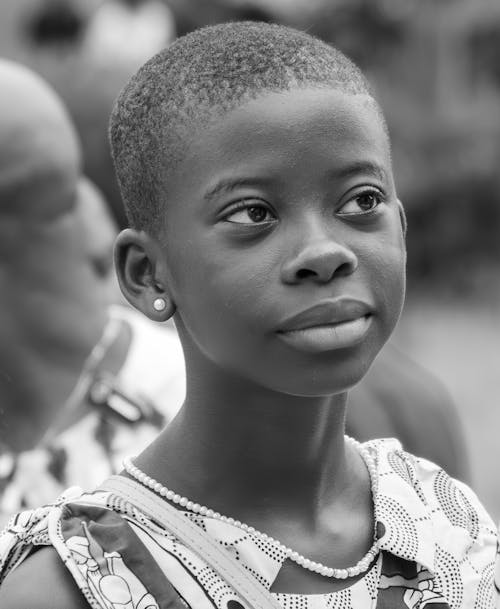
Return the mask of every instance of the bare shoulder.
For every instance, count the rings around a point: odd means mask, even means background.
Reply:
[[[60,558],[52,547],[44,547],[35,552],[7,576],[0,588],[0,608],[5,609],[53,609],[89,609],[89,605],[69,573],[65,568]]]

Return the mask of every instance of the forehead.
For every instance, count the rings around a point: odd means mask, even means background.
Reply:
[[[372,98],[367,95],[353,95],[330,89],[294,89],[284,92],[263,94],[235,108],[197,133],[171,181],[172,188],[188,182],[191,189],[196,185],[202,190],[210,186],[207,182],[216,182],[231,174],[257,174],[271,178],[281,175],[283,179],[292,180],[306,169],[311,177],[318,176],[321,172],[348,169],[362,164],[379,167],[392,180],[389,141],[380,112]]]
[[[238,105],[226,113],[215,128],[224,127],[228,129],[243,128],[250,125],[254,130],[260,123],[273,124],[279,129],[288,130],[292,129],[298,132],[311,133],[311,129],[321,131],[325,128],[330,129],[333,124],[340,130],[359,128],[366,130],[366,121],[372,122],[377,115],[377,126],[382,126],[373,98],[366,94],[353,94],[325,86],[326,87],[294,88],[289,90],[263,93]]]

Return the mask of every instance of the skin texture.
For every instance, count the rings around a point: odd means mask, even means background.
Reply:
[[[4,609],[26,609],[30,607],[34,609],[89,609],[89,605],[73,580],[66,571],[63,563],[53,548],[41,548],[25,560],[20,568],[14,570],[0,587],[0,606]],[[30,576],[29,584],[27,587],[25,576]]]
[[[98,269],[97,260],[108,256],[116,232],[106,213],[102,197],[90,183],[81,177],[79,145],[66,111],[53,91],[33,73],[13,63],[1,61],[0,66],[0,205],[0,289],[3,297],[0,306],[0,401],[1,406],[0,441],[13,451],[28,449],[35,445],[53,420],[75,384],[84,361],[103,331],[110,288],[109,270]],[[95,226],[96,241],[91,233],[91,226]]]

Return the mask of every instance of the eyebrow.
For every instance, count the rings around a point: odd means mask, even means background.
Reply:
[[[387,173],[381,165],[368,161],[356,161],[343,168],[333,170],[330,174],[331,179],[344,179],[356,176],[361,173],[370,174],[382,181],[387,181],[388,178]]]
[[[260,178],[238,177],[236,178],[223,178],[217,182],[205,192],[204,197],[205,200],[209,201],[213,199],[218,195],[223,193],[230,192],[240,187],[252,187],[266,185],[272,180],[265,178]]]
[[[233,191],[240,187],[252,187],[266,185],[271,181],[269,178],[257,177],[252,178],[248,177],[237,177],[235,178],[224,178],[218,181],[206,191],[203,197],[206,201],[211,201],[218,195]],[[375,163],[368,161],[356,161],[343,168],[332,170],[329,174],[330,179],[346,179],[363,173],[367,173],[372,175],[383,181],[387,181],[387,174],[383,167]]]

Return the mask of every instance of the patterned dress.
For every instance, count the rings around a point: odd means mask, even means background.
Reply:
[[[300,594],[272,593],[283,609],[494,609],[495,596],[493,579],[497,537],[494,525],[471,490],[453,479],[435,465],[407,454],[396,440],[377,440],[364,444],[377,460],[378,489],[374,501],[380,549],[378,558],[365,577],[342,590],[326,594]],[[74,487],[52,505],[16,515],[0,536],[0,581],[39,545],[53,545],[92,609],[220,609],[242,609],[244,604],[231,587],[203,560],[131,503],[111,492],[99,490],[84,494]],[[270,590],[286,558],[276,543],[262,540],[227,523],[186,512],[186,518],[190,518],[221,544],[257,581]]]

